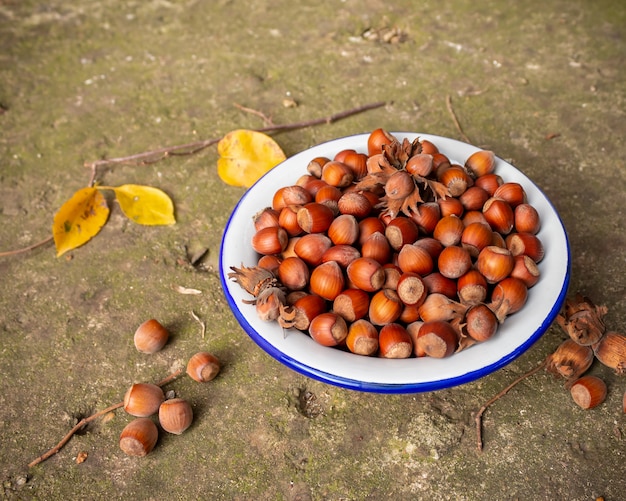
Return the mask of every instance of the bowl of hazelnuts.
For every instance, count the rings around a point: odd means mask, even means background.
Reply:
[[[230,217],[224,231],[219,262],[221,282],[229,305],[245,333],[270,356],[297,372],[330,384],[359,391],[386,393],[410,393],[440,390],[473,381],[502,368],[528,350],[553,323],[565,300],[570,278],[570,249],[564,225],[551,202],[524,173],[492,152],[449,138],[413,132],[376,131],[327,141],[290,157],[263,176],[242,197]]]

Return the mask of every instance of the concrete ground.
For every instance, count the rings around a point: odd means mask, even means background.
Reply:
[[[115,205],[103,230],[86,245],[57,259],[50,243],[25,253],[0,257],[0,467],[3,499],[119,499],[362,500],[411,499],[624,500],[625,493],[626,416],[621,409],[626,380],[597,363],[590,370],[608,383],[607,401],[591,412],[578,409],[559,379],[541,370],[488,409],[483,418],[485,450],[477,451],[474,415],[480,406],[551,353],[566,335],[555,325],[522,357],[488,377],[459,387],[426,394],[382,395],[345,390],[302,377],[265,354],[238,326],[224,299],[216,270],[221,236],[226,221],[244,190],[223,185],[216,173],[217,152],[213,146],[194,155],[169,158],[151,165],[115,165],[99,170],[99,181],[110,186],[133,183],[160,187],[175,201],[177,224],[170,227],[144,227],[128,222]],[[491,149],[526,173],[554,203],[568,231],[572,253],[571,294],[580,291],[608,308],[608,329],[626,332],[626,243],[624,222],[626,106],[626,6],[614,1],[377,1],[117,0],[1,0],[0,17],[0,252],[27,247],[50,237],[53,214],[77,190],[88,184],[91,173],[83,163],[221,136],[234,129],[263,127],[262,119],[236,105],[260,111],[278,124],[317,118],[379,100],[388,105],[334,123],[273,135],[288,156],[325,140],[379,128],[424,132],[462,139],[446,100],[472,143]],[[48,460],[29,468],[28,464],[56,444],[80,419],[119,401],[131,382],[161,380],[199,350],[213,351],[225,365],[217,379],[202,386],[183,376],[165,387],[192,401],[196,421],[182,436],[162,435],[153,453],[141,459],[127,457],[118,447],[118,436],[129,419],[120,409],[94,420]],[[166,349],[152,357],[135,352],[131,334],[142,321],[156,316],[173,332]],[[209,252],[194,267],[188,259],[205,249]],[[198,289],[201,295],[180,294],[178,287]]]

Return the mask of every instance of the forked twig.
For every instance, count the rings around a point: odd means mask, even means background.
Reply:
[[[483,446],[482,435],[482,416],[489,406],[502,397],[523,380],[533,375],[546,366],[547,362],[546,358],[541,364],[527,372],[518,378],[482,406],[477,413],[475,417],[477,436],[477,446],[479,451],[482,451]]]
[[[169,156],[180,155],[191,155],[219,142],[222,138],[220,137],[179,145],[165,147],[136,154],[122,157],[98,160],[91,162],[85,163],[85,167],[90,167],[94,171],[99,167],[117,164],[124,164],[128,163],[137,164],[149,164],[157,162]],[[387,102],[381,101],[343,111],[329,116],[316,119],[279,125],[269,125],[265,127],[254,129],[257,132],[278,132],[291,130],[324,124],[329,124],[356,114],[384,106]]]
[[[44,461],[61,450],[68,442],[74,434],[81,430],[86,424],[123,406],[125,402],[118,402],[79,421],[63,438],[59,443],[48,451],[29,463],[28,468],[32,467]],[[163,386],[174,380],[183,373],[183,369],[179,369],[157,383],[158,386]]]

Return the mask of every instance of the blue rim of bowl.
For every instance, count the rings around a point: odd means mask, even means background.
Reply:
[[[265,175],[246,191],[234,208],[225,226],[220,247],[219,264],[219,273],[221,285],[230,308],[239,323],[249,337],[262,349],[273,358],[296,372],[316,380],[342,388],[356,391],[389,394],[406,394],[437,391],[462,385],[484,377],[506,366],[523,354],[548,330],[563,307],[569,287],[571,271],[571,252],[569,239],[562,220],[551,201],[535,183],[530,180],[534,187],[545,199],[554,213],[561,227],[565,241],[567,263],[563,284],[556,300],[546,317],[532,335],[522,344],[493,363],[455,377],[422,382],[397,384],[374,382],[368,382],[340,376],[317,369],[287,355],[259,335],[241,312],[236,301],[229,292],[227,274],[224,262],[224,249],[225,237],[236,214],[239,207],[252,191],[255,185],[263,179]],[[353,136],[348,136],[327,141],[314,146],[319,146]],[[414,134],[405,132],[391,132],[395,135]]]

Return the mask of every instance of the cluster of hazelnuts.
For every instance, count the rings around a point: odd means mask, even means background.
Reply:
[[[151,416],[157,415],[160,428],[166,432],[178,435],[188,429],[193,420],[192,406],[187,400],[179,397],[167,399],[160,385],[149,383],[135,383],[126,391],[123,401],[123,409],[135,419],[128,423],[121,432],[119,444],[121,449],[130,456],[144,456],[151,452],[157,442],[159,431]],[[143,353],[152,354],[161,350],[168,341],[169,331],[155,319],[150,319],[140,325],[134,335],[134,343],[137,350]],[[195,354],[188,360],[186,374],[198,382],[208,382],[215,378],[220,370],[220,362],[212,353],[202,351]]]

